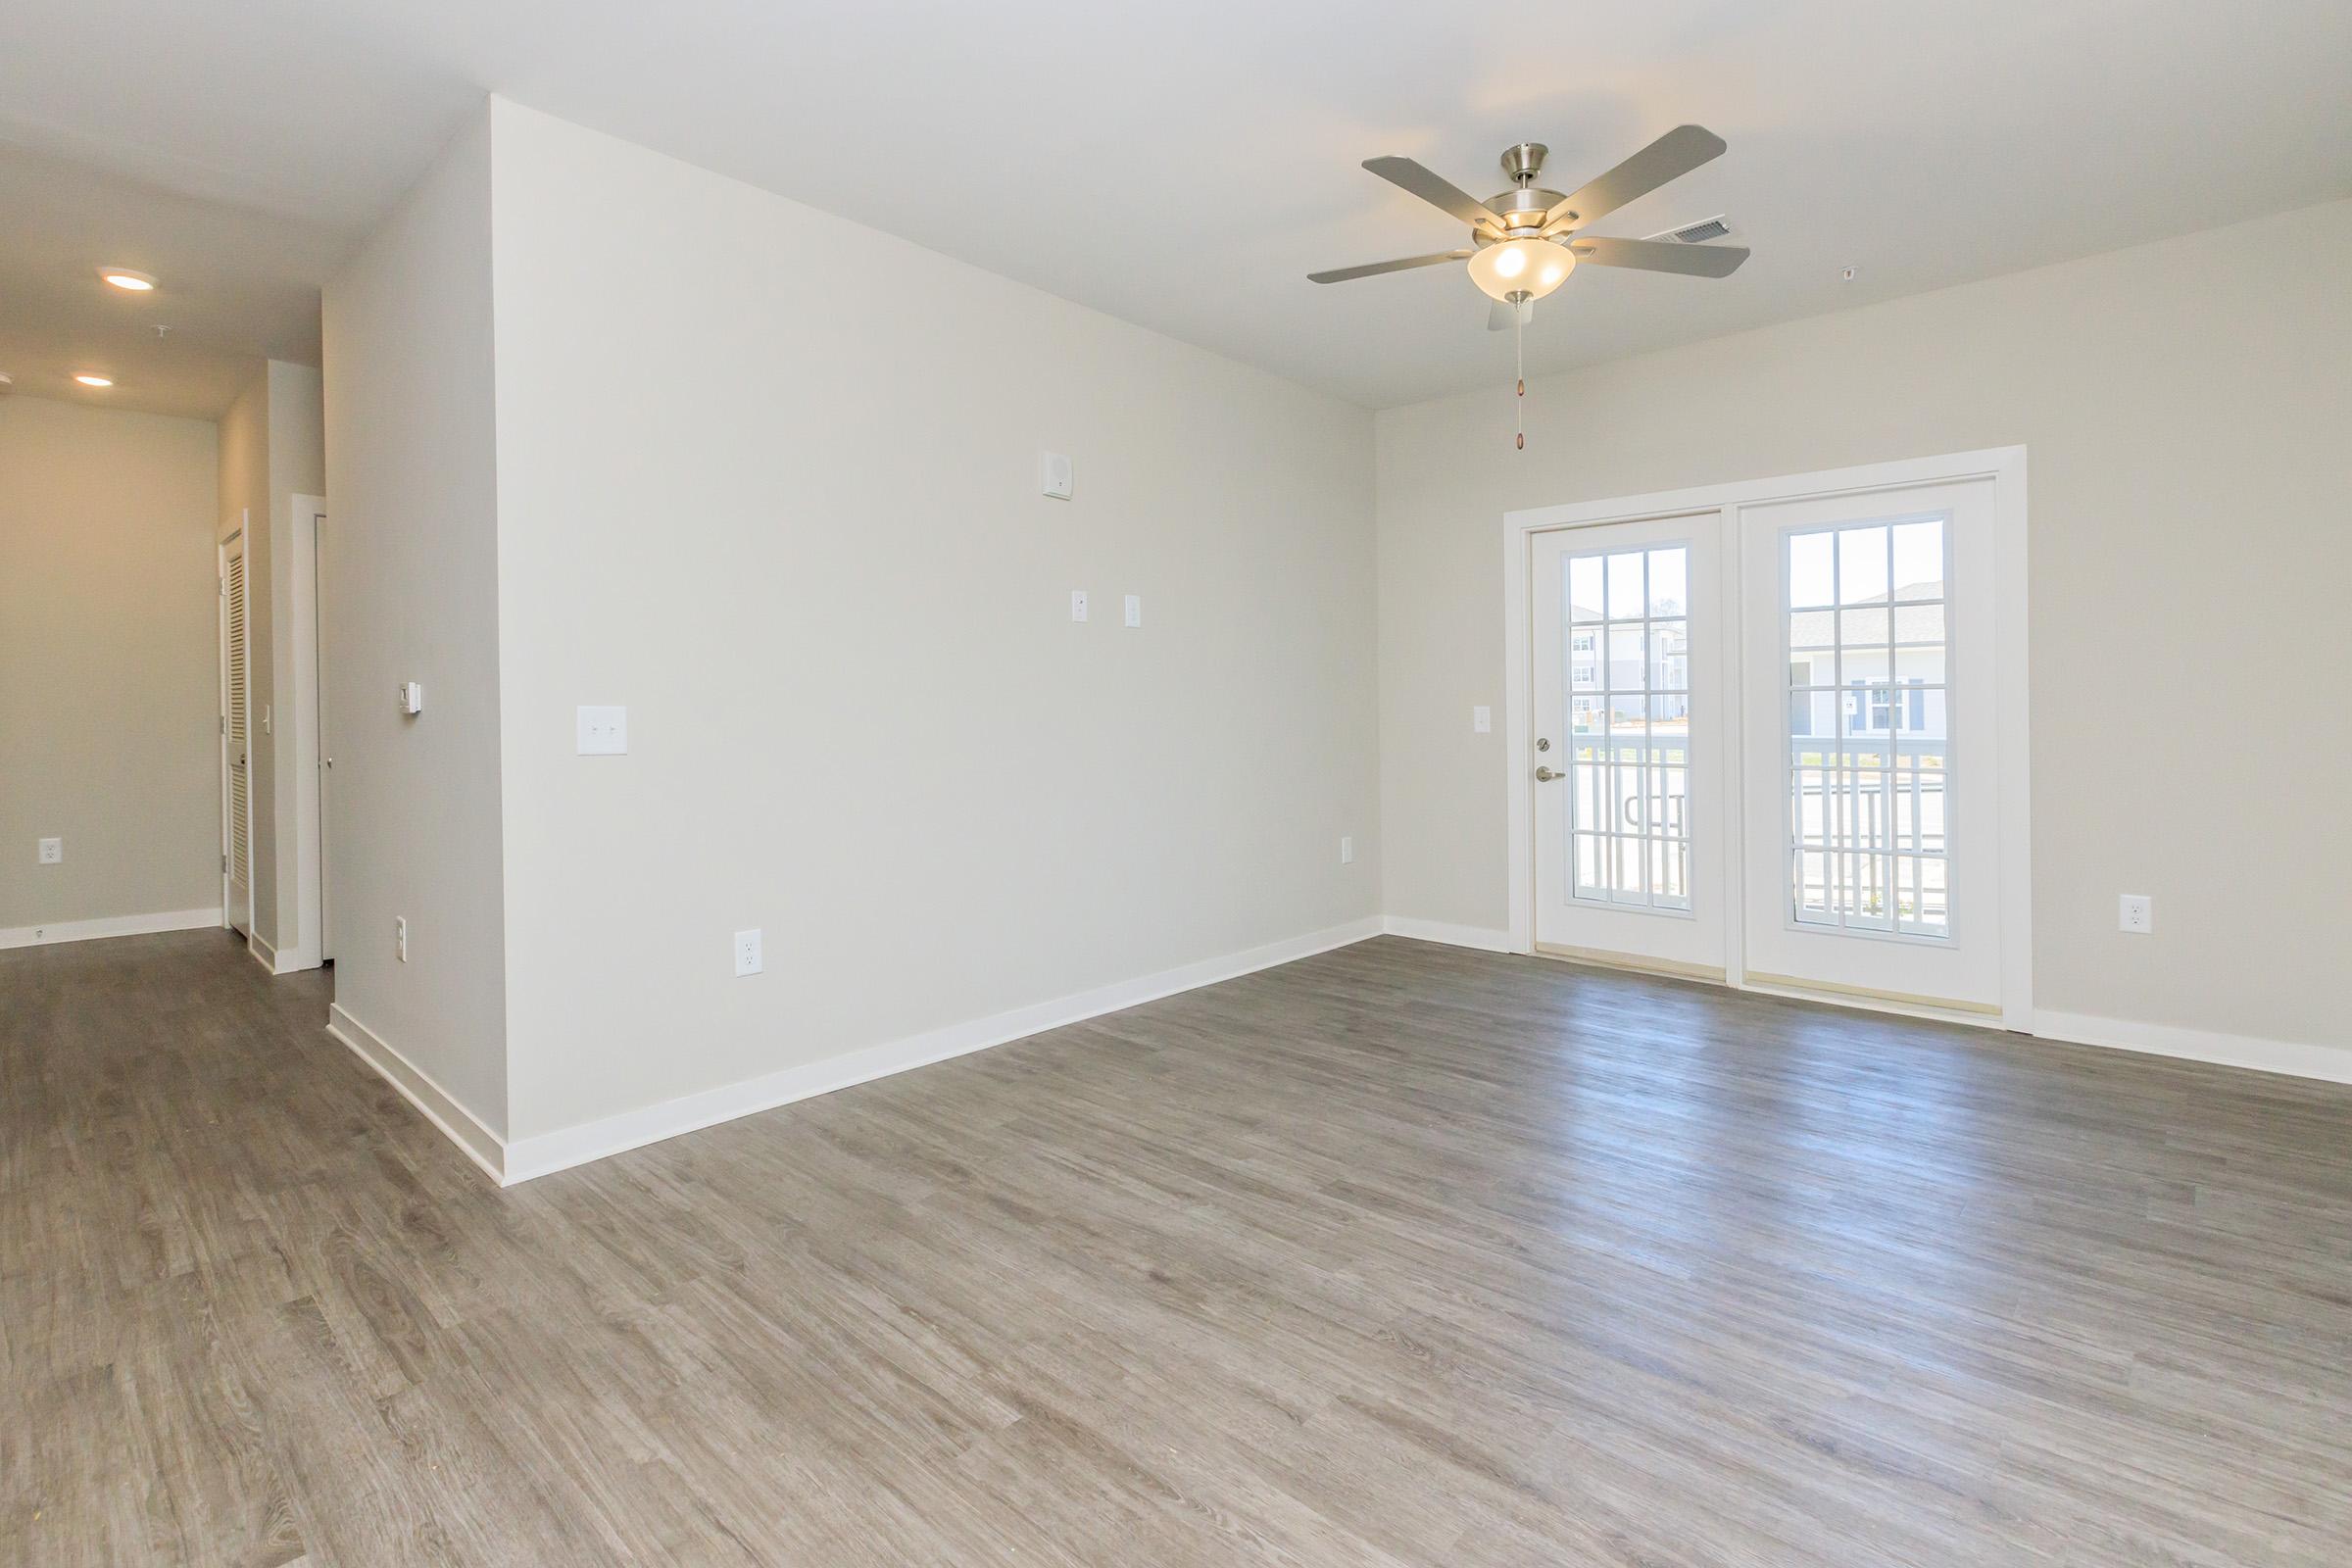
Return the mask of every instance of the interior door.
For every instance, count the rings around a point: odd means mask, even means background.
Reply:
[[[1720,978],[1725,973],[1727,919],[1721,513],[1555,529],[1531,536],[1534,741],[1536,944],[1542,949]]]
[[[1969,1010],[1997,1011],[2001,997],[1993,482],[1984,479],[1740,507],[1745,755],[1744,963],[1750,979]]]
[[[251,861],[248,602],[245,536],[241,528],[223,544],[221,564],[223,697],[222,735],[224,791],[224,916],[231,929],[251,935]]]

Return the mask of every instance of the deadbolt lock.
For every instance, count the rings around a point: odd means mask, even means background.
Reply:
[[[1547,738],[1539,738],[1536,743],[1536,749],[1540,752],[1547,752],[1550,748],[1550,744]]]

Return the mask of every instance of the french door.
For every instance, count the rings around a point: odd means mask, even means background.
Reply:
[[[2022,452],[2011,450],[1513,515],[1513,640],[1525,639],[1524,709],[1513,735],[1514,870],[1522,947],[1734,981],[1957,1012],[2025,1014],[2031,999],[2026,865]]]
[[[1538,943],[1565,954],[1609,956],[1675,971],[1723,976],[1726,923],[1720,514],[1707,513],[1540,533],[1533,544],[1533,609],[1540,649],[1533,673]]]
[[[1749,978],[1974,1011],[1996,1011],[2000,1001],[1998,743],[1992,480],[1978,480],[1739,507],[1743,559],[1745,768],[1744,944]]]

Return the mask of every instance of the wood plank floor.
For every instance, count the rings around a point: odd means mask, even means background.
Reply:
[[[502,1194],[321,1031],[323,977],[271,980],[225,939],[199,933],[0,953],[0,1562],[11,1564],[2345,1564],[2352,1561],[2352,1091],[1868,1016],[1386,939],[701,1133]]]

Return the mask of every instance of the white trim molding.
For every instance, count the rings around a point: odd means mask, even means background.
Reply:
[[[2352,1041],[2340,1046],[2278,1040],[2042,1009],[2034,1016],[2034,1037],[2053,1042],[2079,1044],[2335,1083],[2352,1083]]]
[[[258,962],[273,977],[301,970],[321,967],[320,962],[315,954],[302,945],[281,950],[257,934],[248,938],[249,950]]]
[[[856,1051],[582,1124],[513,1141],[507,1146],[504,1182],[517,1183],[716,1124],[1065,1026],[1360,942],[1383,932],[1383,921],[1376,915],[1294,938]]]
[[[1536,952],[1531,710],[1534,637],[1529,554],[1536,533],[1710,512],[1721,514],[1726,606],[1736,606],[1744,567],[1737,513],[1742,507],[1971,479],[1992,480],[1995,495],[1994,557],[2003,632],[1997,658],[1999,768],[1995,788],[2000,833],[2000,1023],[2013,1030],[2030,1031],[2035,1015],[2033,999],[2031,780],[2027,634],[2028,548],[2027,448],[2013,446],[1506,513],[1502,519],[1507,864],[1508,952]],[[1736,863],[1729,874],[1726,985],[1748,990],[1740,919],[1744,905]],[[1743,820],[1736,727],[1727,754],[1726,800],[1737,819]],[[1727,683],[1741,640],[1736,613],[1726,613]]]
[[[1407,939],[1494,953],[1514,953],[1511,934],[1508,930],[1461,925],[1410,917],[1391,915],[1384,918],[1383,927],[1386,934]]]
[[[1370,916],[1324,930],[852,1052],[556,1131],[505,1140],[387,1043],[337,1005],[330,1005],[326,1030],[395,1088],[496,1183],[509,1186],[734,1119],[1090,1019],[1361,942],[1384,932],[1384,920]]]
[[[455,1098],[381,1038],[335,1004],[330,1004],[325,1031],[390,1084],[479,1167],[500,1185],[506,1185],[506,1142]]]
[[[0,949],[71,943],[87,940],[220,927],[224,924],[222,907],[217,906],[165,912],[55,922],[41,925],[0,929]]]

